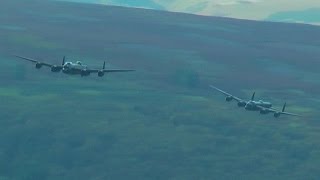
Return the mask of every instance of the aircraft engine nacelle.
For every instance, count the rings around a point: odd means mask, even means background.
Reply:
[[[98,74],[99,77],[103,77],[105,74],[103,71],[99,71]]]
[[[274,117],[276,118],[280,117],[281,113],[277,112],[278,113],[274,113]]]
[[[228,98],[227,96],[225,100],[228,102],[232,101],[233,99],[233,97],[232,96],[228,96]]]
[[[238,102],[238,105],[237,103],[238,107],[245,107],[247,103],[242,101],[243,102]]]
[[[268,114],[270,112],[266,109],[261,109],[260,112],[260,114]]]
[[[85,70],[81,70],[81,76],[89,76],[90,74],[90,72],[84,69]]]
[[[37,68],[35,69],[40,69],[43,65],[40,63],[36,63],[35,67]]]
[[[58,66],[52,66],[51,68],[51,72],[60,72],[62,69],[62,67]]]

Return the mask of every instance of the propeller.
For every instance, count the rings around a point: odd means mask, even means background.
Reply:
[[[283,108],[282,107],[282,112],[285,112],[286,104],[286,103],[285,101]]]
[[[65,56],[63,57],[62,66],[65,64]]]
[[[276,117],[278,117],[285,112],[286,105],[286,101],[284,104],[281,112],[276,112],[274,113],[274,117],[278,118]]]
[[[54,72],[60,72],[62,70],[65,63],[65,57],[64,55],[62,62],[62,64],[60,65],[54,65],[51,67],[51,71]]]
[[[102,70],[99,70],[98,72],[98,76],[101,77],[105,75],[104,69],[105,71],[106,62],[104,61],[103,65]]]
[[[255,97],[255,92],[254,92],[251,98],[251,101],[253,101]]]

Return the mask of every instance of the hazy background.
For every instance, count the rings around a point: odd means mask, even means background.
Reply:
[[[0,7],[0,82],[0,179],[10,180],[93,179],[249,179],[318,179],[320,158],[319,104],[320,76],[319,72],[320,42],[318,38],[320,27],[298,24],[288,24],[238,20],[226,18],[208,17],[148,10],[61,2],[4,0]],[[49,68],[37,70],[32,63],[14,58],[12,53],[60,64],[63,56],[72,61],[80,60],[92,67],[102,67],[102,61],[107,60],[109,68],[134,68],[137,72],[112,74],[99,78],[95,75],[84,77],[51,73]],[[287,111],[302,114],[303,118],[283,116],[275,120],[271,114],[263,116],[255,112],[247,112],[237,107],[235,103],[225,103],[223,95],[210,89],[208,84],[213,84],[242,98],[249,98],[254,90],[257,98],[273,102],[275,107],[280,109],[284,102],[288,103]]]
[[[273,21],[290,22],[303,23],[320,24],[320,2],[316,0],[280,0],[282,1],[276,0],[168,0],[137,0],[133,1],[127,0],[63,0],[68,1],[100,4],[133,7],[147,8],[167,11],[191,13],[201,15],[220,16],[244,19]]]

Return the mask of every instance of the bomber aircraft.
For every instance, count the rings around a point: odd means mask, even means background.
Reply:
[[[250,100],[243,100],[224,91],[212,85],[210,85],[211,88],[216,90],[220,92],[226,96],[226,101],[229,102],[233,100],[237,101],[237,105],[240,107],[244,107],[246,109],[244,110],[253,111],[259,111],[261,115],[262,114],[266,114],[273,113],[275,118],[277,118],[281,115],[300,116],[298,114],[290,113],[285,111],[286,106],[286,102],[283,106],[282,110],[280,111],[273,108],[272,107],[272,103],[263,101],[262,100],[256,101],[254,100],[255,96],[255,91],[253,94]]]
[[[124,69],[106,69],[105,67],[106,63],[104,61],[102,69],[89,68],[80,61],[75,62],[66,62],[65,57],[66,56],[63,57],[62,64],[60,65],[56,65],[44,62],[34,59],[17,55],[13,55],[16,57],[30,62],[35,63],[35,69],[39,69],[44,66],[51,68],[52,73],[53,72],[62,72],[69,75],[75,75],[88,76],[92,73],[97,73],[99,77],[103,77],[106,73],[119,72],[125,72],[134,71],[136,70]]]

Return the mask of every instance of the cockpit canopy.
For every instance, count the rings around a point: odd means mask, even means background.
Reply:
[[[62,66],[67,67],[65,66],[69,66],[73,63],[69,62],[67,62]]]
[[[80,61],[76,61],[76,64],[81,65],[82,65],[82,62]]]

